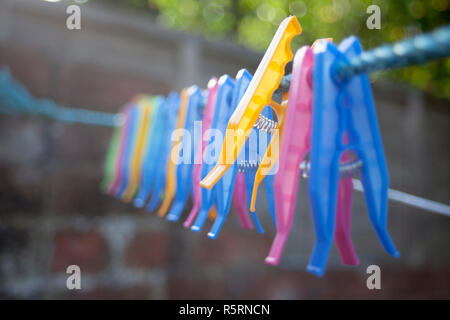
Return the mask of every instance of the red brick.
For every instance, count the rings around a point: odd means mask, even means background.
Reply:
[[[141,268],[158,267],[165,266],[168,262],[168,239],[166,235],[152,232],[153,233],[141,233],[136,235],[129,245],[126,251],[126,257],[125,257],[127,266]]]
[[[54,251],[51,269],[55,272],[65,272],[69,265],[78,265],[81,269],[82,272],[98,272],[102,270],[107,266],[108,260],[108,249],[106,241],[101,234],[95,231],[80,232],[67,230],[59,232],[54,236]]]

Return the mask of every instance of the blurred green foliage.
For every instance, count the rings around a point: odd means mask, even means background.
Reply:
[[[148,12],[156,16],[158,23],[165,27],[200,34],[213,39],[228,39],[255,50],[264,51],[267,47],[281,20],[291,14],[297,16],[303,28],[302,34],[294,39],[292,46],[293,51],[304,44],[311,44],[316,38],[332,37],[336,43],[351,34],[357,35],[361,40],[365,48],[371,48],[386,42],[393,42],[418,33],[428,31],[449,22],[450,0],[250,0],[108,0],[108,2]],[[422,65],[382,73],[374,76],[379,77],[388,77],[407,82],[437,97],[450,99],[450,58]],[[366,26],[366,21],[370,14],[366,13],[367,7],[372,4],[377,4],[381,9],[381,30],[369,30]]]

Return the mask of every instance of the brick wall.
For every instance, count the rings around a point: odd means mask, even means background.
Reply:
[[[103,160],[111,133],[109,128],[53,123],[41,118],[0,116],[0,298],[57,298],[192,299],[351,298],[450,298],[450,219],[390,201],[389,230],[402,255],[397,261],[384,253],[369,223],[361,194],[355,193],[353,216],[353,237],[361,262],[359,267],[341,267],[336,249],[332,249],[326,275],[319,279],[305,272],[314,237],[306,195],[305,180],[301,181],[293,231],[279,267],[266,266],[263,261],[274,234],[262,193],[257,206],[267,232],[263,235],[241,229],[232,211],[217,241],[186,230],[179,224],[169,223],[144,210],[138,210],[99,192]],[[145,17],[89,4],[83,5],[82,14],[86,14],[82,32],[69,32],[64,27],[65,2],[58,4],[21,0],[0,2],[0,65],[9,65],[13,75],[38,97],[50,97],[60,104],[99,110],[116,111],[136,93],[165,93],[193,83],[205,85],[210,76],[225,73],[234,75],[243,65],[254,71],[261,55],[224,43],[213,43],[191,36],[161,30]],[[410,89],[389,83],[377,82],[375,88],[377,108],[390,170],[392,187],[439,201],[448,202],[449,186],[449,122],[448,102],[433,101]],[[382,268],[382,291],[371,291],[366,288],[366,266],[377,263]],[[66,288],[66,267],[72,264],[80,265],[82,272],[81,291],[71,291]]]

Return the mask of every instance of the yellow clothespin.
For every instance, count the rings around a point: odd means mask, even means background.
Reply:
[[[278,144],[281,139],[283,132],[283,123],[287,105],[288,92],[284,92],[282,99],[282,105],[272,102],[270,105],[275,112],[278,120],[276,128],[279,130],[273,132],[272,138],[270,143],[262,160],[256,172],[253,186],[251,202],[251,210],[255,212],[256,199],[257,191],[260,184],[263,180],[265,175],[271,171],[274,165],[278,162],[279,156],[279,146]],[[313,49],[317,43],[323,40],[332,41],[332,38],[316,39],[312,45]]]
[[[173,150],[178,146],[174,143],[172,146],[171,151],[169,157],[167,169],[166,174],[166,183],[164,199],[162,204],[158,211],[158,216],[163,217],[165,216],[168,210],[173,199],[176,187],[175,168],[176,170],[175,164],[172,158],[172,154],[179,154],[178,150]],[[184,88],[181,93],[181,102],[178,116],[177,129],[182,129],[185,121],[189,97],[188,88]],[[182,147],[179,143],[178,147]]]
[[[278,87],[284,72],[286,63],[292,59],[293,55],[290,49],[290,43],[293,37],[301,33],[301,26],[295,16],[290,16],[282,21],[251,81],[248,88],[231,117],[228,124],[224,141],[218,163],[216,165],[200,183],[202,187],[211,189],[235,161],[238,155],[250,133],[250,131],[257,121],[262,110],[266,105],[270,105],[279,116],[282,117],[284,107],[272,101],[272,96],[274,92]]]
[[[263,180],[266,175],[271,171],[274,165],[278,162],[279,154],[279,142],[281,138],[283,124],[285,116],[287,104],[287,100],[288,94],[284,92],[282,99],[282,103],[280,104],[272,101],[269,105],[275,112],[277,117],[276,130],[271,130],[272,137],[270,143],[267,148],[262,160],[258,167],[255,175],[252,193],[251,204],[251,211],[256,211],[255,206],[257,191],[260,184]]]

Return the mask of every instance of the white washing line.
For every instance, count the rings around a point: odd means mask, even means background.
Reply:
[[[449,217],[450,217],[450,206],[445,204],[423,198],[400,191],[392,189],[388,189],[388,198],[392,200],[433,212]],[[352,179],[354,189],[358,191],[363,191],[363,186],[360,180],[356,179]]]

